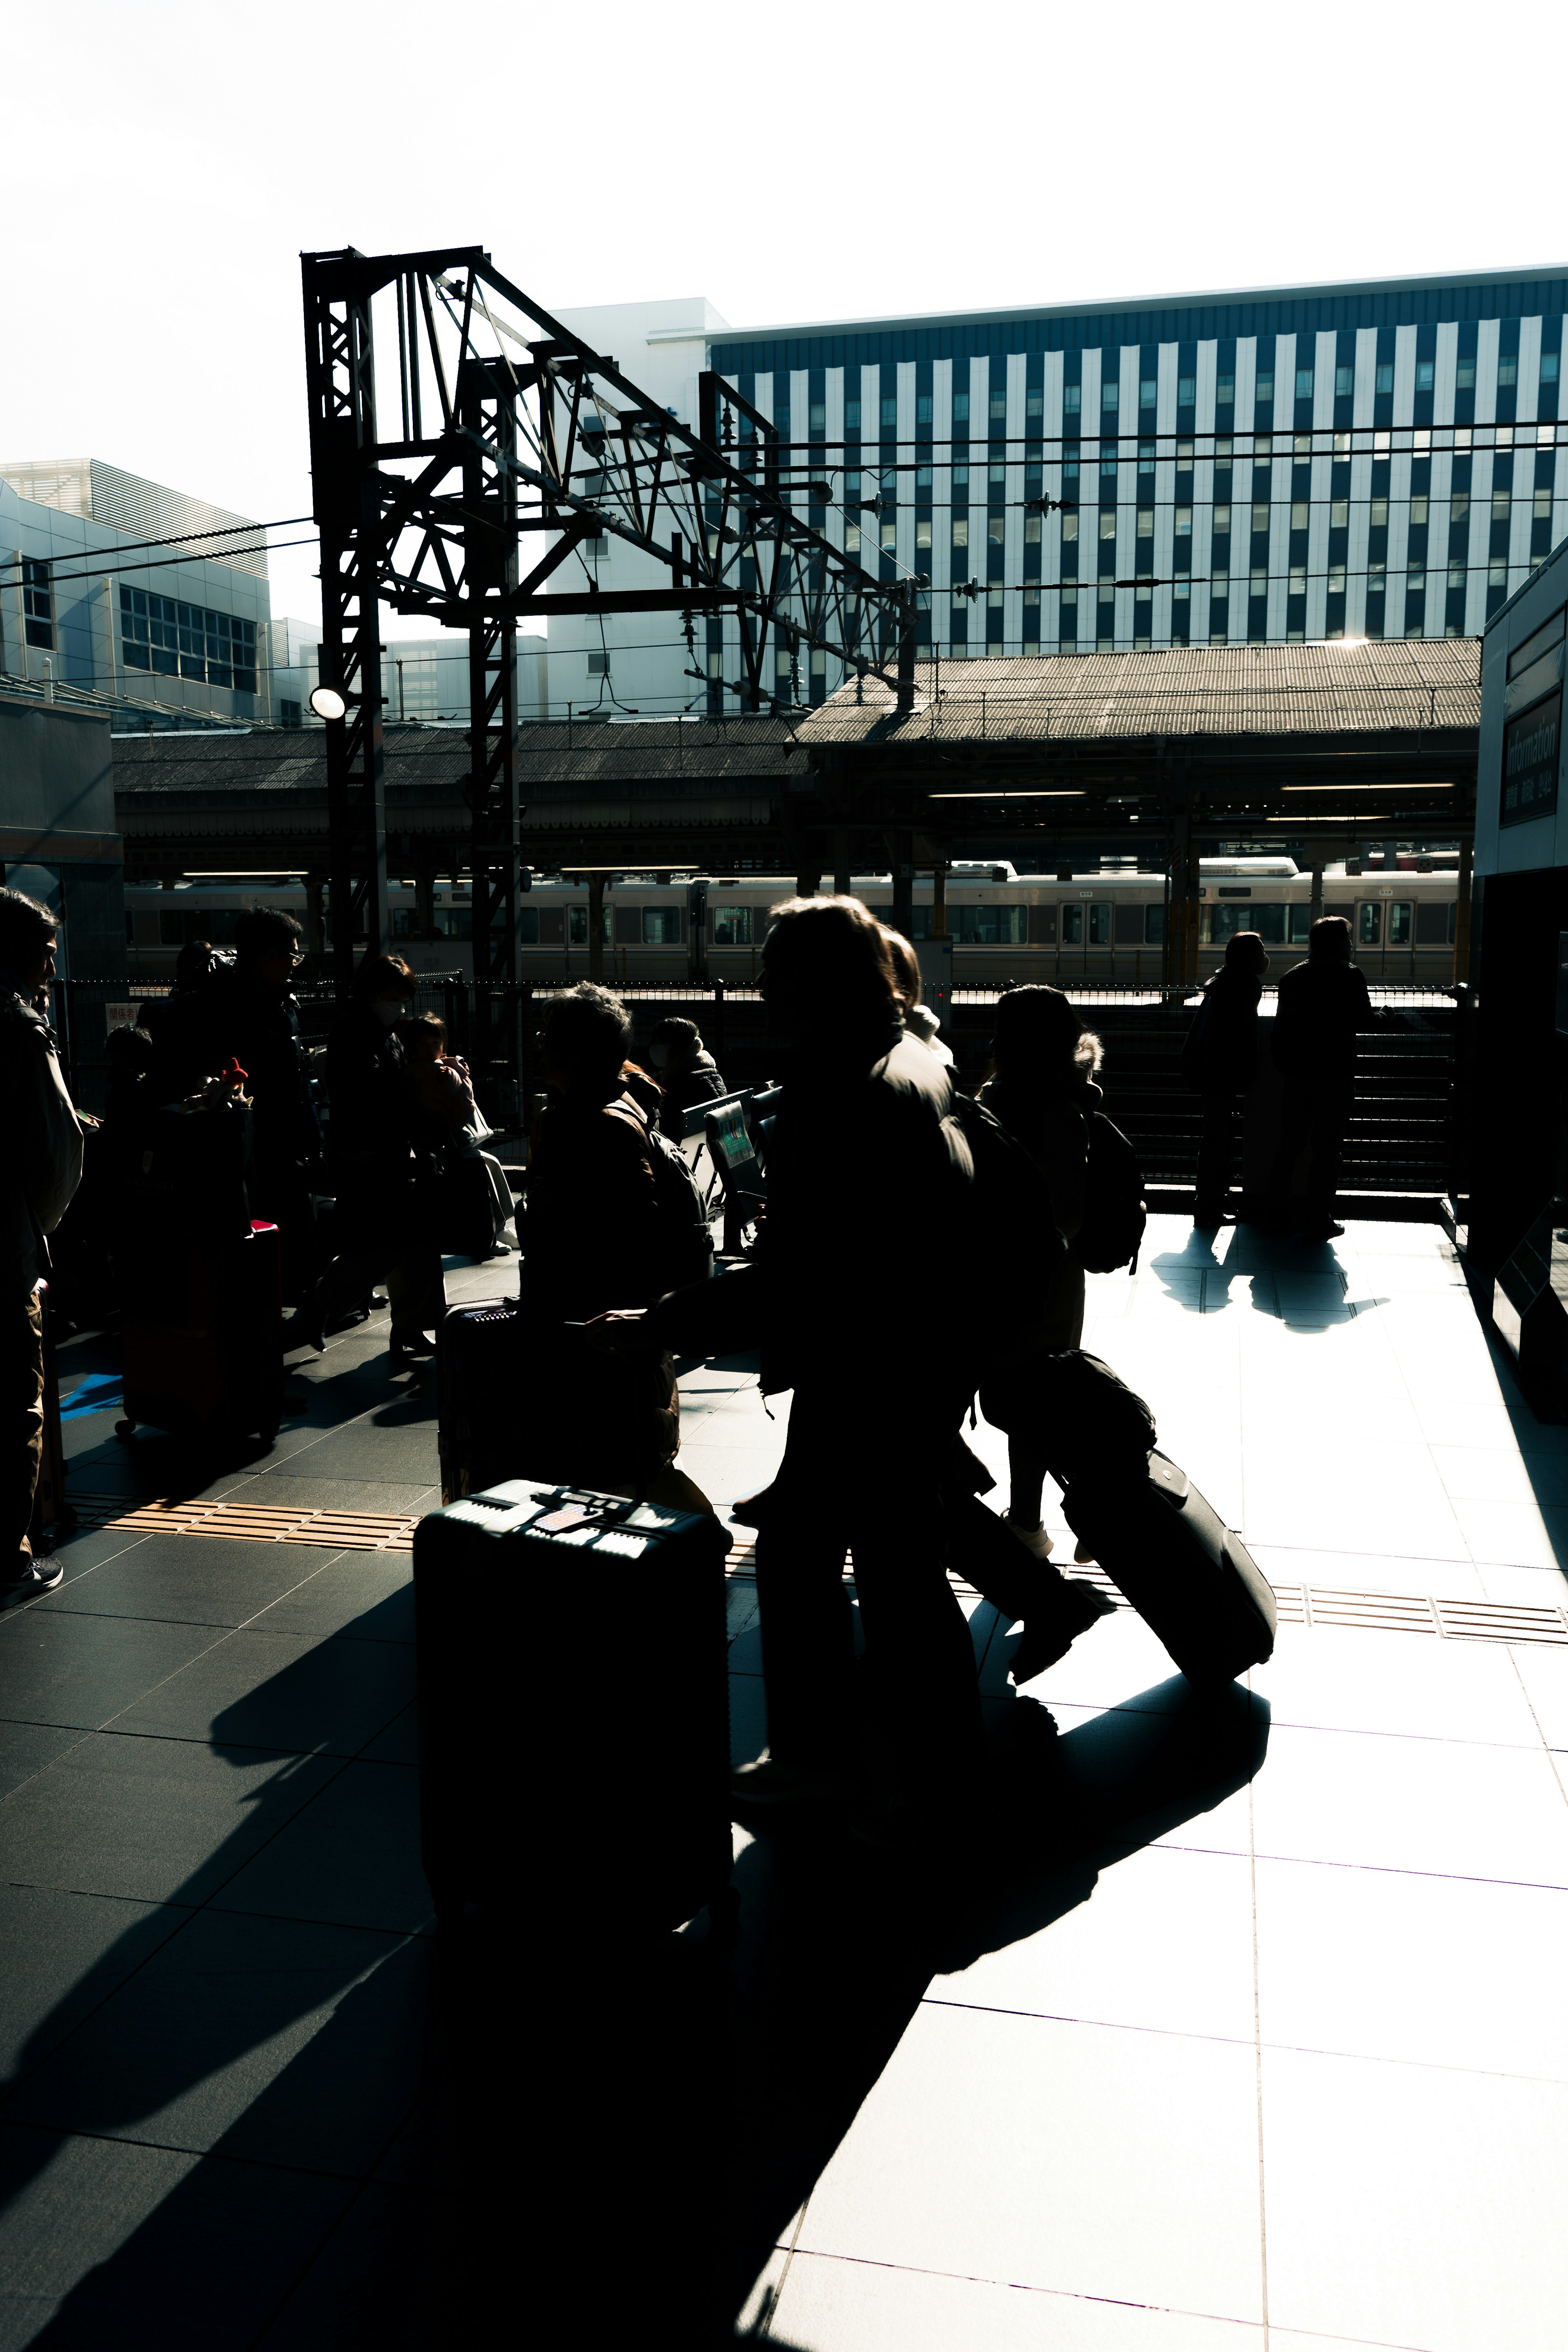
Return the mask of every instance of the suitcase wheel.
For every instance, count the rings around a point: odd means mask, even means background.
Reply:
[[[117,1421],[114,1427],[114,1434],[118,1440],[128,1443],[134,1435],[137,1424],[133,1419],[127,1417]]]

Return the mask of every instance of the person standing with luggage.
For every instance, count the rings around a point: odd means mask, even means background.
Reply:
[[[1267,1205],[1270,1223],[1283,1228],[1290,1223],[1289,1182],[1302,1147],[1310,1146],[1302,1239],[1323,1242],[1343,1234],[1334,1216],[1342,1154],[1352,1108],[1357,1037],[1379,1025],[1364,974],[1352,963],[1350,925],[1342,917],[1322,917],[1310,928],[1308,960],[1282,976],[1272,1041],[1274,1059],[1285,1080],[1279,1138],[1270,1173]]]
[[[1089,1122],[1104,1097],[1095,1079],[1102,1052],[1099,1037],[1086,1030],[1068,997],[1047,984],[1008,990],[998,1002],[991,1072],[977,1097],[1029,1152],[1046,1181],[1056,1226],[1069,1245],[1083,1219],[1088,1166]],[[1053,1549],[1039,1517],[1047,1465],[1026,1408],[1004,1402],[1026,1381],[1026,1365],[982,1392],[982,1407],[1008,1433],[1010,1491],[1005,1524],[1025,1546],[1042,1559]],[[1081,1342],[1085,1307],[1085,1270],[1068,1248],[1048,1299],[1029,1303],[1039,1318],[1035,1356],[1077,1349]]]
[[[6,1107],[7,1147],[0,1171],[0,1207],[9,1283],[7,1349],[13,1422],[0,1573],[0,1605],[12,1605],[59,1585],[64,1565],[33,1558],[29,1535],[44,1442],[44,1324],[40,1288],[50,1269],[47,1235],[58,1227],[81,1180],[84,1138],[61,1073],[47,1014],[58,927],[51,910],[25,894],[0,887],[0,1096]]]
[[[656,1024],[649,1040],[649,1058],[664,1097],[660,1117],[661,1131],[677,1146],[681,1142],[685,1113],[702,1102],[720,1098],[726,1091],[724,1082],[695,1024],[681,1017],[668,1017]]]
[[[1223,1225],[1234,1164],[1241,1101],[1255,1076],[1258,1046],[1258,1006],[1269,961],[1260,934],[1243,930],[1226,941],[1225,966],[1206,984],[1202,1003],[1183,1048],[1183,1078],[1203,1097],[1202,1131],[1197,1167],[1194,1228],[1211,1232]]]
[[[329,1175],[335,1194],[338,1252],[285,1330],[285,1346],[324,1349],[326,1327],[353,1307],[381,1278],[387,1282],[392,1318],[390,1350],[395,1370],[434,1350],[430,1337],[446,1309],[441,1258],[430,1221],[429,1191],[416,1148],[417,1114],[409,1088],[406,1058],[396,1027],[416,993],[417,982],[406,961],[394,955],[366,955],[355,975],[352,1003],[330,1034],[328,1060]]]
[[[279,1227],[285,1298],[300,1297],[315,1273],[314,1192],[320,1181],[321,1141],[291,982],[300,960],[299,922],[284,909],[258,906],[241,912],[236,927],[234,961],[212,961],[195,984],[159,1005],[152,1033],[158,1049],[158,1099],[185,1099],[233,1061],[244,1071],[253,1119],[246,1180],[251,1214]]]
[[[635,1308],[707,1273],[711,1253],[700,1200],[684,1162],[657,1133],[657,1118],[629,1084],[626,1066],[632,1024],[619,997],[595,983],[581,983],[552,1000],[539,1036],[539,1066],[552,1096],[531,1139],[520,1237],[523,1258],[519,1296],[524,1307],[542,1320],[583,1320],[608,1309]]]

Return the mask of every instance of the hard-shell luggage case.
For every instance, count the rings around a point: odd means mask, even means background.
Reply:
[[[1080,1475],[1065,1489],[1064,1510],[1069,1525],[1166,1648],[1180,1672],[1196,1685],[1226,1682],[1271,1655],[1278,1622],[1274,1595],[1238,1535],[1230,1530],[1182,1469],[1158,1450],[1150,1454],[1145,1477],[1124,1465],[1113,1475]]]
[[[504,1920],[524,1902],[557,1909],[569,1933],[601,1914],[621,1926],[669,1930],[726,1895],[731,1862],[724,1560],[730,1538],[712,1517],[521,1479],[457,1502],[420,1521],[414,1546],[423,1861],[439,1917]],[[550,1647],[586,1602],[601,1659],[591,1683],[563,1670]]]
[[[115,1434],[128,1440],[142,1423],[181,1434],[275,1437],[282,1414],[282,1321],[279,1228],[253,1220],[248,1235],[237,1243],[198,1236],[165,1252],[150,1249],[127,1279],[121,1331],[125,1411]]]
[[[447,1504],[510,1478],[546,1475],[596,1488],[646,1488],[673,1459],[679,1443],[679,1396],[668,1356],[637,1359],[608,1352],[578,1324],[536,1324],[514,1299],[491,1299],[449,1308],[437,1335],[437,1434],[443,1502]]]

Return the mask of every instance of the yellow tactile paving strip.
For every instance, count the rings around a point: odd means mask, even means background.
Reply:
[[[131,1506],[121,1497],[72,1496],[79,1525],[150,1533],[193,1533],[245,1541],[305,1544],[340,1549],[405,1552],[410,1550],[419,1515],[270,1507],[226,1502],[181,1502],[163,1498]]]
[[[1280,1623],[1420,1633],[1453,1640],[1472,1640],[1568,1646],[1568,1611],[1557,1606],[1456,1600],[1292,1584],[1273,1588]],[[737,1534],[726,1565],[731,1576],[752,1577],[755,1574],[755,1538]],[[1122,1608],[1129,1605],[1110,1580],[1098,1568],[1064,1564],[1064,1573],[1089,1580],[1111,1595]],[[973,1588],[954,1578],[955,1589],[971,1595]]]
[[[123,1497],[73,1497],[79,1526],[155,1533],[194,1533],[243,1541],[305,1544],[336,1549],[402,1553],[410,1552],[419,1515],[275,1508],[241,1503],[158,1500],[128,1507]],[[1568,1646],[1568,1610],[1552,1605],[1465,1601],[1292,1584],[1273,1589],[1281,1623],[1422,1633],[1440,1638]],[[726,1570],[732,1578],[755,1575],[755,1538],[749,1532],[735,1531]],[[1121,1606],[1128,1605],[1109,1578],[1097,1568],[1068,1567],[1064,1572],[1082,1577],[1111,1593]]]

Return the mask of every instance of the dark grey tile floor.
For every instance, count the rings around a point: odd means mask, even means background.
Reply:
[[[982,1603],[970,1615],[990,1727],[1037,1773],[1041,1800],[1008,1830],[1006,1887],[959,1930],[930,1906],[878,1911],[866,1872],[738,1832],[742,1924],[731,2020],[737,2105],[726,2158],[745,2211],[731,2307],[761,2338],[800,2352],[1212,2352],[1346,2344],[1446,2352],[1536,2352],[1561,2340],[1567,2300],[1568,2032],[1560,1984],[1568,1896],[1568,1652],[1291,1625],[1206,1750],[1160,1645],[1126,1612],[1096,1628],[1020,1699],[1007,1682],[1008,1633]],[[444,2340],[426,2296],[439,2202],[429,1982],[442,1955],[419,1865],[408,1558],[103,1528],[73,1541],[58,1592],[0,1621],[0,2347],[158,2345],[160,2352],[395,2352]],[[1152,1401],[1166,1442],[1282,1581],[1511,1602],[1568,1596],[1568,1437],[1531,1422],[1489,1349],[1436,1231],[1363,1227],[1310,1266],[1242,1231],[1200,1248],[1175,1220],[1154,1220],[1140,1276],[1091,1282],[1089,1342]],[[387,1372],[383,1318],[299,1366],[301,1406],[267,1456],[197,1465],[161,1437],[116,1445],[110,1412],[69,1424],[79,1491],[409,1512],[436,1497],[432,1386]],[[682,1466],[722,1509],[773,1475],[788,1423],[739,1360],[684,1378]],[[754,1756],[767,1737],[755,1588],[739,1577],[730,1591],[733,1752]],[[689,2313],[654,2272],[613,2334],[681,2343]],[[454,1270],[451,1296],[494,1296],[509,1276]],[[519,2183],[538,2153],[508,2115]],[[582,1653],[605,1631],[557,1610]],[[1005,1476],[1005,1445],[982,1423],[974,1441]]]
[[[68,1542],[59,1590],[0,1621],[0,2159],[7,2182],[0,2221],[0,2352],[28,2345],[150,2344],[212,2352],[247,2346],[396,2347],[427,2342],[421,2273],[431,2229],[429,2138],[431,1906],[419,1863],[409,1556],[103,1528]],[[438,1501],[432,1381],[388,1373],[384,1315],[292,1369],[302,1402],[269,1454],[215,1466],[153,1432],[117,1444],[111,1410],[68,1424],[73,1490],[83,1495],[229,1496],[271,1507],[409,1513]],[[448,1294],[462,1297],[483,1269],[452,1269]]]

